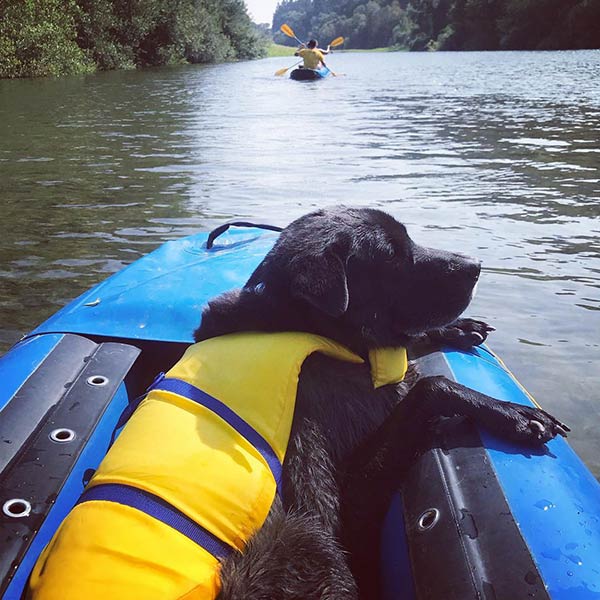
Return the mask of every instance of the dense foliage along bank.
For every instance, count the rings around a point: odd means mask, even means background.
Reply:
[[[0,0],[0,77],[29,77],[91,72],[97,69],[105,70],[170,64],[184,62],[199,63],[260,57],[266,53],[266,41],[251,22],[243,0]]]
[[[274,32],[285,22],[294,28],[296,34],[303,38],[316,37],[325,43],[339,35],[345,36],[347,48],[373,48],[383,46],[394,46],[418,50],[432,49],[447,50],[492,50],[600,48],[600,0],[326,0],[283,0],[276,10],[273,25]],[[290,44],[289,40],[278,34],[275,38],[277,42]]]

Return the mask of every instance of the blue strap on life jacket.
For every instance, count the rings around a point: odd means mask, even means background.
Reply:
[[[183,380],[172,378],[163,378],[151,389],[155,390],[171,392],[191,400],[209,409],[220,417],[237,432],[245,438],[261,455],[267,464],[274,478],[279,494],[281,489],[281,479],[282,465],[274,451],[265,438],[225,404],[196,387]]]
[[[84,491],[77,504],[95,500],[110,501],[132,507],[145,513],[175,529],[202,547],[217,558],[223,558],[231,552],[232,548],[166,501],[144,490],[121,484],[100,484]],[[207,408],[216,414],[247,440],[261,455],[267,464],[275,480],[278,494],[281,495],[281,482],[282,464],[267,440],[225,404],[182,379],[166,378],[164,373],[160,373],[149,387],[144,394],[131,401],[121,415],[114,429],[112,442],[118,429],[122,428],[149,392],[154,390],[170,392],[191,400]]]
[[[218,559],[226,558],[234,549],[167,502],[157,496],[146,491],[131,486],[120,484],[102,484],[85,490],[77,504],[89,501],[108,501],[113,502],[134,508],[166,524],[186,536]]]

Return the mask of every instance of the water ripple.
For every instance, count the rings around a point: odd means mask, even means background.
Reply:
[[[0,174],[3,184],[3,217],[0,227],[0,346],[5,347],[77,294],[166,240],[211,227],[235,216],[282,224],[314,207],[340,202],[384,208],[406,223],[412,235],[422,243],[470,253],[482,259],[485,272],[471,312],[492,321],[498,330],[491,342],[540,402],[574,427],[571,438],[595,471],[600,474],[600,443],[595,432],[600,421],[600,373],[590,365],[600,364],[600,229],[597,224],[600,213],[600,51],[566,52],[333,54],[329,61],[346,76],[304,85],[271,74],[291,62],[285,58],[216,66],[155,69],[144,72],[116,72],[56,80],[0,81]]]

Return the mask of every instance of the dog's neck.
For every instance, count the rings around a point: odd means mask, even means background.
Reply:
[[[298,300],[290,300],[284,311],[276,303],[270,301],[268,295],[259,295],[243,290],[235,290],[223,294],[210,302],[203,312],[201,324],[194,334],[194,339],[198,341],[244,331],[274,332],[281,331],[298,331],[323,336],[347,347],[353,352],[366,359],[371,351],[380,346],[370,343],[359,334],[354,333],[340,321],[322,317],[316,309],[307,311],[305,306],[294,311],[294,304]]]
[[[343,360],[348,360],[348,356],[353,356],[360,363],[359,357],[370,366],[372,383],[375,388],[398,383],[404,379],[408,366],[407,353],[405,347],[391,347],[370,349],[363,355],[351,349],[348,345],[325,335],[321,332],[310,331],[306,328],[285,329],[275,328],[269,323],[238,331],[233,328],[230,320],[219,327],[218,318],[215,320],[213,315],[204,313],[206,317],[196,336],[197,341],[201,341],[216,337],[229,336],[238,339],[249,339],[243,337],[235,336],[236,333],[250,334],[256,337],[271,333],[275,335],[282,332],[290,331],[305,333],[307,338],[311,340],[311,335],[317,334],[321,338],[327,338],[330,342],[330,348],[338,348],[342,352]],[[353,354],[348,354],[347,350],[351,350]],[[356,362],[354,359],[349,362]]]

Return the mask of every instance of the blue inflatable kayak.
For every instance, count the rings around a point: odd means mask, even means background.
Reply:
[[[327,67],[323,67],[320,69],[311,69],[309,68],[302,67],[292,70],[289,78],[299,81],[309,81],[322,79],[328,76],[332,72]]]
[[[76,500],[105,454],[123,410],[147,388],[156,373],[166,370],[179,359],[190,343],[204,303],[217,294],[243,284],[276,240],[276,234],[258,229],[226,230],[209,250],[205,233],[170,242],[83,294],[22,339],[0,361],[0,507],[0,597],[13,600],[19,599],[36,559]],[[475,430],[468,422],[450,420],[440,425],[436,446],[419,458],[391,504],[382,538],[381,574],[385,599],[527,599],[588,600],[600,597],[600,485],[562,437],[536,453]],[[530,397],[491,350],[481,347],[469,352],[439,351],[419,359],[421,370],[428,374],[443,374],[487,394],[517,403],[532,404]]]

